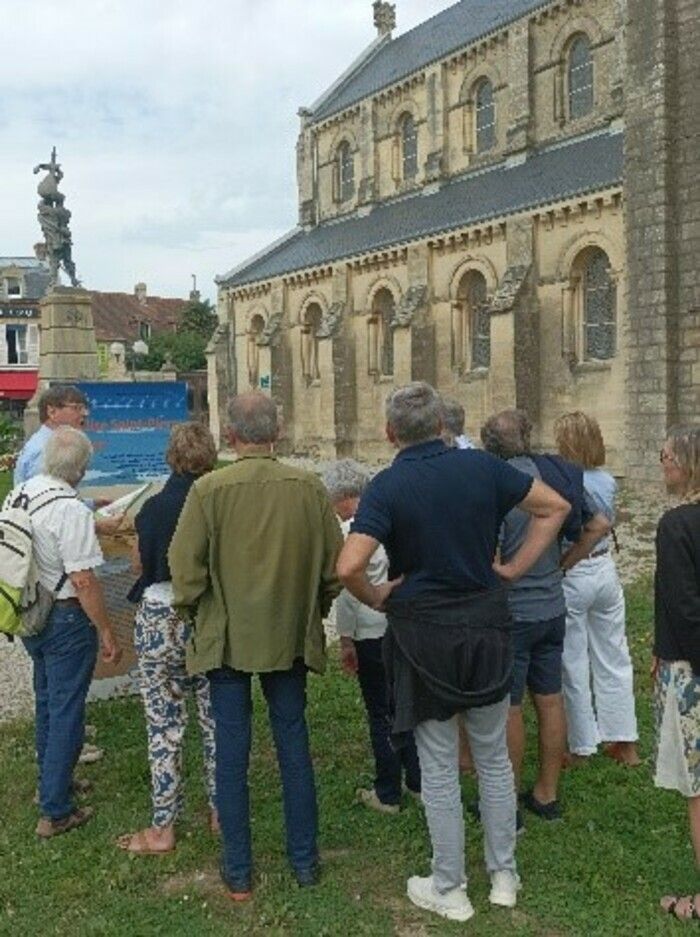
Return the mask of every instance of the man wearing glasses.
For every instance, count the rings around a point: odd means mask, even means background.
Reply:
[[[38,407],[41,426],[26,442],[18,457],[14,472],[14,486],[18,486],[41,472],[44,449],[53,431],[60,426],[69,426],[79,430],[83,429],[89,410],[87,398],[77,387],[70,385],[57,385],[49,388],[41,396]]]

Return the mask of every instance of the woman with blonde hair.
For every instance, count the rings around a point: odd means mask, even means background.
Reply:
[[[186,700],[190,693],[194,694],[203,745],[205,778],[210,811],[210,825],[213,832],[219,830],[215,800],[215,754],[214,727],[208,681],[204,675],[188,676],[185,667],[185,647],[190,629],[173,608],[173,592],[168,561],[168,549],[189,491],[196,479],[214,468],[217,455],[212,435],[202,423],[188,422],[173,427],[166,457],[172,472],[161,492],[145,502],[135,521],[138,538],[134,548],[133,567],[140,577],[128,595],[131,600],[139,603],[136,615],[134,642],[139,664],[141,692],[145,710],[152,789],[153,817],[151,827],[120,837],[117,845],[129,852],[144,855],[154,855],[172,852],[175,847],[175,825],[183,806],[182,753],[187,716]]]
[[[690,830],[696,862],[700,866],[700,425],[671,428],[660,454],[665,483],[669,493],[681,499],[681,503],[667,511],[658,523],[656,540],[655,613],[655,634],[652,673],[655,677],[655,701],[657,736],[656,786],[678,791],[687,798]],[[667,896],[660,901],[662,908],[681,920],[700,920],[700,894],[685,897]]]
[[[631,766],[640,764],[637,746],[638,735],[633,686],[633,669],[625,631],[625,599],[611,552],[611,538],[606,537],[597,543],[591,553],[582,554],[577,546],[572,547],[563,555],[562,566],[566,573],[563,584],[567,609],[563,659],[563,690],[567,719],[570,762],[593,755],[600,743],[604,743],[606,753],[619,762]],[[597,510],[614,523],[615,513],[616,481],[603,467],[606,457],[604,442],[597,420],[578,410],[560,417],[554,424],[555,439],[560,455],[584,468],[584,491]]]

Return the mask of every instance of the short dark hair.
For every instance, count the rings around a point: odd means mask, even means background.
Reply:
[[[40,422],[44,423],[48,418],[48,407],[60,408],[72,403],[83,404],[86,408],[88,405],[88,400],[85,394],[74,385],[56,384],[51,386],[43,392],[39,400],[38,409]]]
[[[485,450],[490,453],[506,460],[521,455],[529,453],[531,446],[531,438],[532,424],[526,411],[518,409],[508,409],[491,416],[481,428],[481,437]]]

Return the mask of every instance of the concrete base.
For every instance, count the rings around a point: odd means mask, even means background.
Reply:
[[[39,427],[38,400],[44,390],[53,383],[71,383],[99,380],[99,369],[90,294],[84,289],[69,287],[56,287],[41,300],[39,375],[37,390],[25,409],[24,422],[25,436],[29,435]]]

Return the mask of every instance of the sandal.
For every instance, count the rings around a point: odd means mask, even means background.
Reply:
[[[148,836],[148,830],[142,830],[132,834],[124,834],[117,839],[117,847],[131,854],[148,856],[165,855],[175,851],[175,845],[166,848],[154,847]]]
[[[672,915],[680,921],[700,920],[700,910],[698,907],[698,899],[700,899],[700,894],[685,896],[667,896],[661,899],[660,905],[663,910]]]
[[[41,839],[49,839],[67,832],[84,825],[92,818],[94,811],[91,807],[86,807],[75,810],[66,817],[59,819],[55,819],[48,817],[41,817],[36,828],[36,835]]]

